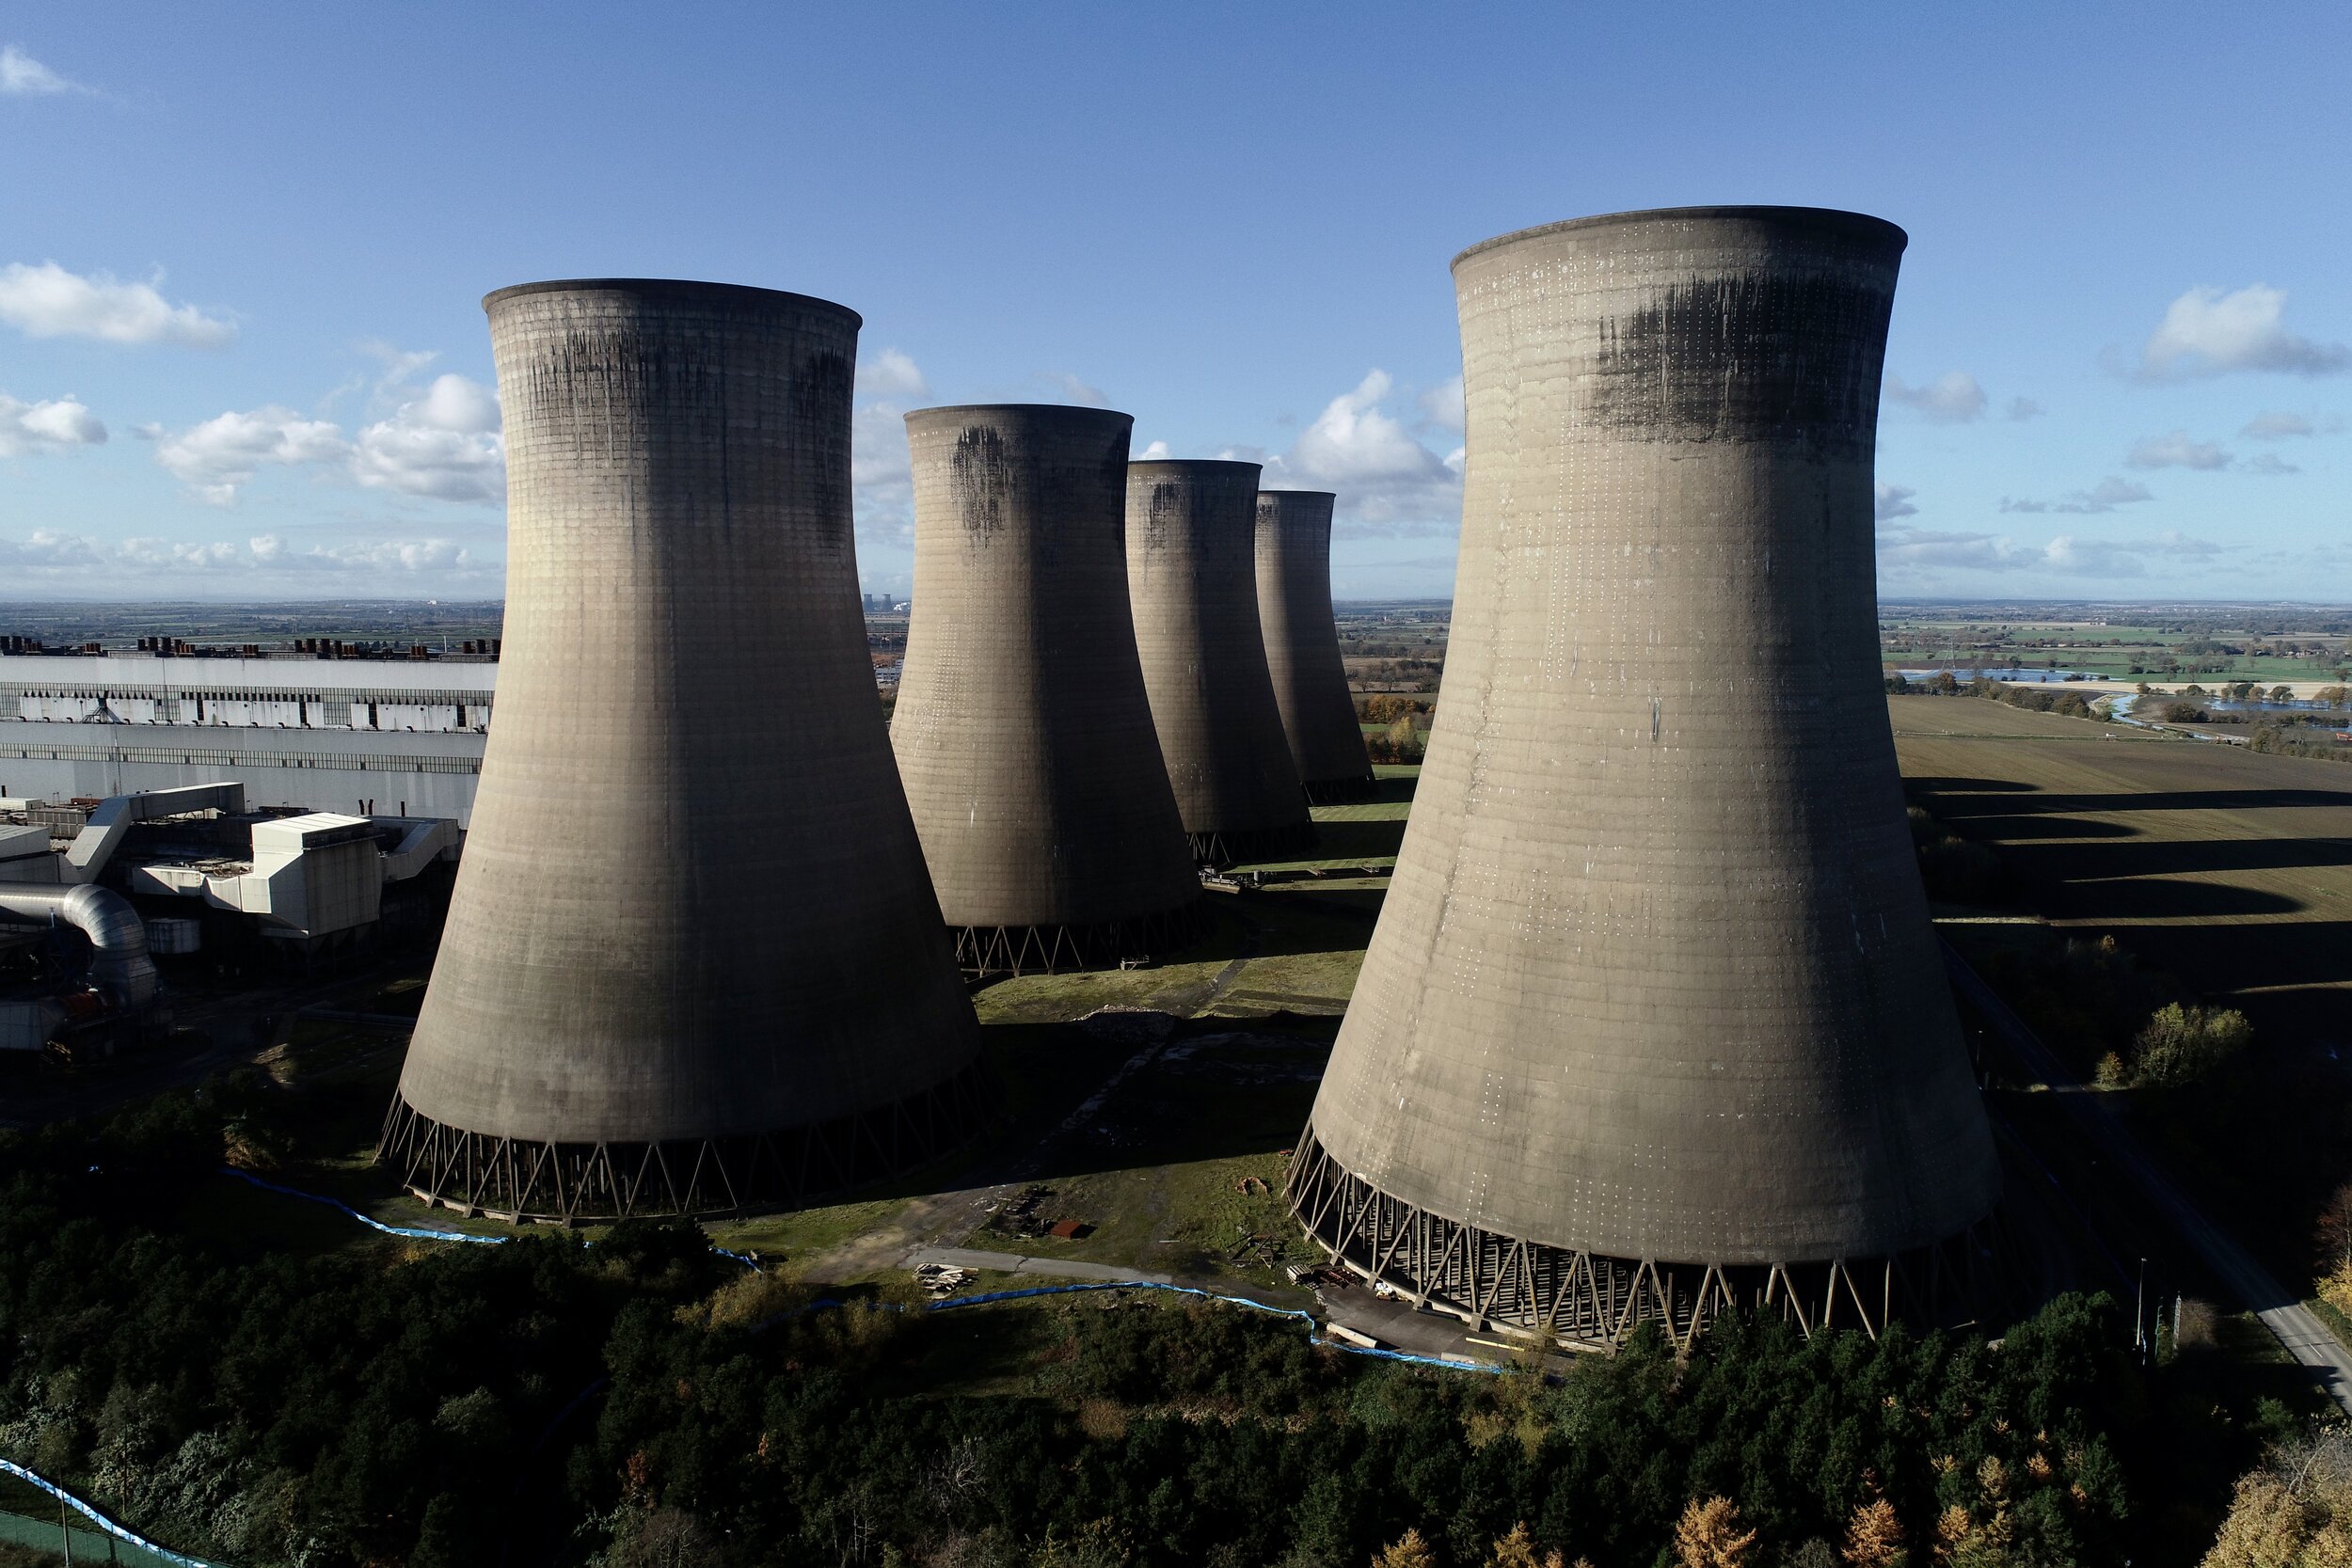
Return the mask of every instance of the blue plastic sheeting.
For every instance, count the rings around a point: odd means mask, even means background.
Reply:
[[[515,1239],[505,1235],[485,1236],[449,1230],[389,1226],[375,1220],[339,1200],[270,1182],[235,1167],[223,1165],[222,1172],[263,1190],[336,1209],[356,1221],[378,1232],[402,1238],[496,1245]],[[713,1245],[711,1251],[759,1272],[759,1265],[749,1256]]]
[[[1247,1297],[1221,1294],[1191,1287],[1139,1280],[1095,1282],[1022,1289],[926,1303],[922,1310],[936,1311],[973,1306],[1069,1293],[1134,1290],[1166,1291],[1240,1306],[1269,1314],[1296,1319],[1307,1325],[1311,1344],[1371,1357],[1442,1369],[1500,1374],[1508,1369],[1470,1360],[1456,1361],[1355,1345],[1321,1336],[1314,1316],[1302,1309],[1275,1307]],[[756,1334],[781,1322],[844,1306],[835,1298],[825,1298],[761,1321],[751,1331]],[[888,1310],[904,1310],[899,1305],[879,1304]]]
[[[165,1562],[185,1568],[221,1568],[208,1560],[173,1552],[142,1537],[115,1522],[90,1505],[29,1469],[0,1458],[0,1471],[15,1477],[41,1490],[81,1514],[103,1532]]]
[[[1247,1297],[1221,1294],[1195,1288],[1148,1281],[1089,1283],[1024,1289],[939,1301],[928,1305],[928,1311],[1033,1297],[1109,1290],[1152,1290],[1183,1294],[1245,1307],[1269,1314],[1297,1319],[1307,1325],[1311,1344],[1376,1358],[1442,1369],[1501,1374],[1508,1369],[1470,1360],[1456,1361],[1350,1344],[1322,1336],[1313,1315],[1302,1309],[1273,1307]]]
[[[460,1232],[385,1225],[334,1198],[308,1193],[268,1181],[232,1166],[222,1166],[222,1172],[262,1189],[335,1209],[366,1227],[384,1234],[413,1239],[490,1244],[501,1244],[511,1238],[502,1236],[478,1236]]]
[[[1506,1370],[1482,1362],[1452,1360],[1354,1345],[1322,1336],[1311,1314],[1302,1309],[1271,1307],[1246,1297],[1220,1294],[1191,1287],[1139,1280],[1093,1282],[1033,1288],[927,1303],[926,1311],[1042,1296],[1112,1290],[1153,1290],[1223,1302],[1279,1316],[1293,1317],[1307,1324],[1311,1343],[1372,1357],[1449,1370],[1499,1373]],[[236,1168],[224,1166],[223,1172],[268,1191],[332,1207],[379,1232],[415,1239],[501,1244],[513,1238],[387,1226],[338,1200],[269,1182]],[[755,1333],[787,1318],[842,1306],[829,1298],[755,1324]],[[759,1265],[747,1256],[714,1246],[711,1250],[759,1272]]]

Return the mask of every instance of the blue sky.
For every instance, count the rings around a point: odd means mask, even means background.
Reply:
[[[1102,400],[1176,456],[1264,453],[1284,480],[1342,493],[1334,582],[1346,597],[1447,594],[1457,513],[1458,350],[1447,261],[1467,244],[1539,222],[1628,208],[1750,200],[1858,208],[1909,229],[1880,445],[1882,594],[2352,600],[2352,176],[2351,9],[2164,7],[246,7],[0,8],[0,596],[486,596],[500,592],[501,474],[481,294],[536,277],[645,274],[755,283],[835,298],[865,314],[856,444],[861,563],[870,589],[908,583],[902,411],[932,402]]]

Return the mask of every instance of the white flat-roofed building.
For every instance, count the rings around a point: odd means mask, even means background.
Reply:
[[[469,820],[492,708],[498,663],[485,659],[245,658],[110,653],[99,655],[0,655],[0,796],[67,800],[232,780],[245,785],[251,803]]]

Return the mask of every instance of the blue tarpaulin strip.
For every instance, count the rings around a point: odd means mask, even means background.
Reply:
[[[1297,1319],[1307,1325],[1311,1344],[1377,1358],[1455,1370],[1468,1370],[1500,1374],[1508,1369],[1472,1360],[1456,1361],[1402,1352],[1359,1346],[1323,1336],[1313,1316],[1304,1309],[1277,1307],[1248,1297],[1222,1294],[1192,1287],[1141,1280],[1136,1281],[1096,1282],[1025,1289],[948,1299],[928,1304],[928,1311],[1049,1295],[1112,1290],[1149,1290],[1177,1293],[1245,1307],[1269,1314]]]
[[[501,1244],[511,1239],[504,1236],[479,1236],[460,1232],[386,1225],[334,1198],[304,1192],[269,1181],[232,1166],[222,1166],[222,1172],[262,1189],[335,1209],[368,1227],[385,1234],[413,1239],[490,1244]]]
[[[5,1459],[0,1459],[0,1471],[15,1477],[41,1490],[81,1514],[104,1533],[184,1568],[221,1568],[208,1560],[172,1551],[142,1537],[112,1520],[90,1505],[33,1471]]]
[[[1142,1280],[1090,1282],[1008,1291],[927,1303],[926,1311],[1051,1295],[1114,1290],[1152,1290],[1183,1294],[1241,1306],[1271,1314],[1295,1318],[1307,1324],[1311,1343],[1361,1355],[1448,1370],[1500,1372],[1505,1370],[1480,1361],[1447,1359],[1354,1345],[1321,1335],[1313,1316],[1303,1309],[1276,1307],[1247,1297],[1220,1294],[1197,1288]],[[223,1172],[268,1191],[332,1207],[381,1233],[418,1239],[499,1244],[513,1239],[505,1236],[478,1236],[459,1232],[386,1226],[339,1200],[272,1183],[234,1167],[223,1166]],[[785,1319],[843,1305],[829,1298],[755,1324],[755,1333]],[[747,1256],[714,1246],[712,1250],[757,1271],[759,1266]]]
[[[305,1192],[272,1182],[232,1166],[222,1166],[222,1172],[262,1189],[339,1210],[352,1219],[378,1232],[405,1238],[485,1244],[503,1244],[515,1238],[504,1235],[485,1236],[449,1230],[385,1225],[338,1199]],[[713,1245],[711,1251],[757,1271],[760,1266],[746,1255]]]

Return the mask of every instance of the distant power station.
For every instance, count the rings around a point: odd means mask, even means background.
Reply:
[[[1201,891],[1156,736],[1130,614],[1123,513],[1132,418],[1094,407],[1010,405],[935,408],[908,414],[915,517],[914,606],[890,736],[940,904],[965,969],[1009,973],[1097,966],[1170,950],[1193,935]]]
[[[857,316],[837,304],[764,290],[660,280],[524,284],[485,299],[504,412],[509,489],[509,584],[499,705],[445,936],[378,1153],[422,1196],[493,1213],[565,1219],[797,1201],[930,1160],[969,1134],[978,1118],[977,1033],[899,784],[871,678],[858,596],[850,510],[850,415]]]
[[[1707,208],[1593,217],[1490,240],[1454,261],[1465,356],[1468,462],[1454,623],[1432,739],[1392,883],[1291,1177],[1290,1200],[1310,1232],[1348,1267],[1471,1322],[1606,1344],[1650,1318],[1682,1339],[1735,1304],[1829,1325],[1962,1313],[1979,1279],[1999,1175],[1919,886],[1880,693],[1873,611],[1872,460],[1885,333],[1904,234],[1874,217],[1790,208]]]
[[[1260,621],[1253,545],[1259,465],[1227,461],[1144,461],[1129,465],[1126,493],[1127,566],[1136,641],[1160,746],[1196,860],[1212,865],[1295,853],[1314,840],[1309,811],[1273,690]]]
[[[1256,499],[1255,558],[1258,607],[1272,685],[1294,762],[1311,801],[1320,802],[1365,799],[1371,791],[1373,773],[1339,647],[1330,588],[1329,549],[1335,496],[1328,492],[1263,491]]]

